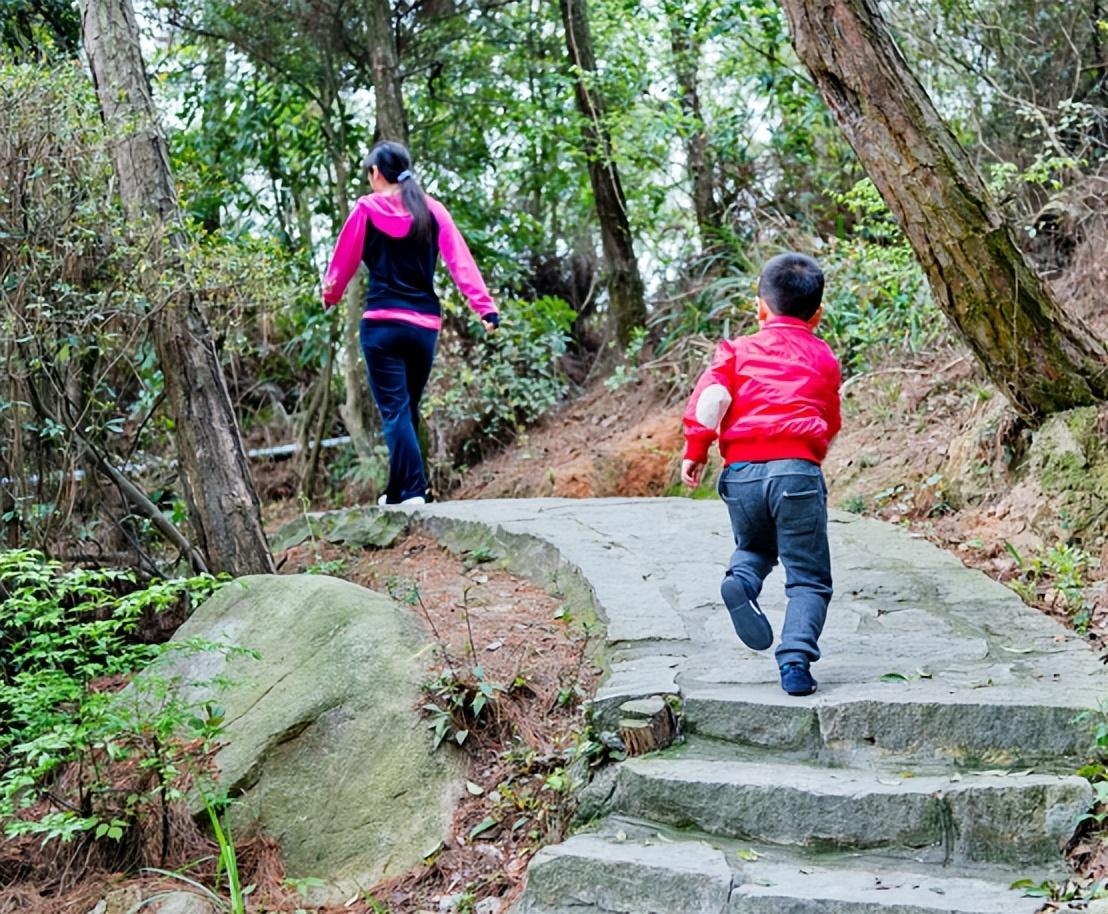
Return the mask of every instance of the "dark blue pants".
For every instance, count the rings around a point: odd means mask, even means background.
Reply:
[[[386,491],[388,503],[396,503],[415,496],[426,496],[427,482],[418,440],[419,404],[432,367],[438,331],[407,325],[391,324],[363,319],[360,326],[360,340],[367,367],[370,387],[381,415],[383,432],[389,452],[389,479]]]
[[[750,599],[758,598],[765,578],[780,559],[785,568],[787,607],[776,656],[779,665],[792,661],[817,661],[820,655],[817,643],[823,628],[832,587],[827,528],[826,486],[819,465],[806,460],[791,459],[754,463],[735,463],[726,467],[720,477],[719,491],[729,511],[736,547],[727,573],[739,580]]]

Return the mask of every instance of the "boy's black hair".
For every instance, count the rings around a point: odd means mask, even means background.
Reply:
[[[784,253],[771,258],[764,266],[758,279],[758,294],[773,314],[792,317],[807,321],[814,315],[820,306],[824,287],[824,275],[818,263],[811,257],[795,253]]]

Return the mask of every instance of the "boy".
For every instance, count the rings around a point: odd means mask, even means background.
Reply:
[[[768,260],[757,282],[759,332],[719,344],[710,367],[695,386],[684,417],[686,448],[681,478],[691,489],[699,485],[711,443],[718,436],[725,466],[718,487],[729,513],[736,546],[720,590],[738,636],[750,649],[765,650],[773,643],[773,630],[757,603],[764,579],[780,558],[786,570],[787,610],[776,655],[782,688],[790,695],[811,695],[818,687],[808,667],[821,656],[817,644],[832,591],[827,530],[826,488],[820,467],[829,444],[841,426],[839,388],[842,370],[827,344],[813,334],[822,314],[823,273],[811,257],[788,252]]]

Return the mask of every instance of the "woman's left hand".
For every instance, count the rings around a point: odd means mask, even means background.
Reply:
[[[482,319],[481,322],[487,334],[488,333],[492,333],[496,331],[498,327],[498,324],[495,324],[487,320]]]

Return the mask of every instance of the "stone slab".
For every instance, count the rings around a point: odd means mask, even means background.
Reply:
[[[909,872],[887,869],[859,860],[853,869],[814,867],[809,864],[756,862],[746,865],[733,891],[728,909],[729,914],[1034,914],[1041,906],[1041,899],[1025,898],[1005,885],[974,878],[949,878],[938,868],[930,872]]]
[[[689,757],[679,751],[625,760],[620,766],[616,787],[609,800],[609,811],[681,827],[690,826],[712,834],[809,847],[868,849],[886,847],[930,848],[942,860],[960,862],[974,861],[1016,865],[1053,862],[1073,832],[1077,817],[1089,809],[1093,792],[1085,779],[1028,773],[1006,775],[978,774],[910,777],[855,769],[839,769],[769,761],[761,763]]]
[[[732,874],[722,852],[700,842],[676,842],[652,844],[613,841],[582,833],[563,843],[541,849],[530,863],[525,901],[516,909],[519,913],[552,909],[582,910],[591,906],[597,910],[643,914],[718,914],[725,911],[730,895]]]
[[[801,700],[783,694],[775,684],[683,684],[686,729],[692,733],[754,746],[835,753],[841,762],[855,753],[873,750],[879,754],[914,760],[946,760],[964,767],[1044,766],[1072,772],[1090,747],[1089,724],[1077,718],[1088,698],[1045,686],[1039,689],[999,690],[993,689],[959,690],[933,678],[915,681],[866,683],[849,690],[831,689]]]

